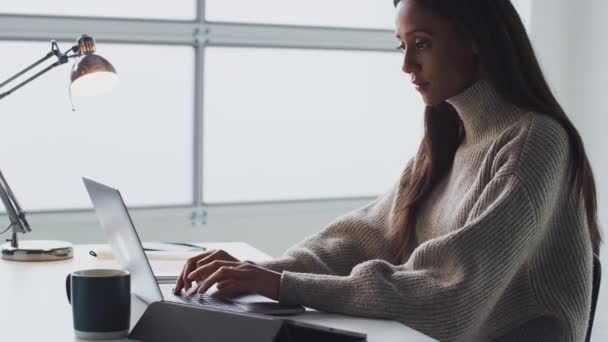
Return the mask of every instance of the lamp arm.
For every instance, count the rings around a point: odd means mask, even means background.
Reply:
[[[0,84],[0,88],[4,87],[4,86],[22,75],[40,64],[51,57],[55,55],[55,51],[51,51],[45,56],[16,74]]]
[[[22,210],[15,196],[3,175],[1,171],[0,172],[0,182],[8,195],[9,198],[13,204],[15,210],[19,217],[20,216],[23,220],[23,218],[25,214]],[[28,232],[30,230],[29,228],[29,224],[26,224]]]
[[[0,171],[0,196],[10,220],[10,224],[9,228],[12,228],[12,236],[10,240],[12,248],[18,248],[17,233],[24,233],[31,232],[31,229],[25,217],[25,213],[21,211],[17,201],[12,193],[8,184]]]
[[[55,41],[51,41],[52,47],[50,52],[42,58],[32,64],[0,84],[0,88],[11,82],[48,59],[54,56],[58,57],[58,61],[52,64],[9,90],[5,92],[0,94],[0,100],[27,84],[33,80],[57,66],[63,64],[67,63],[69,58],[75,57],[79,56],[79,54],[67,56],[69,52],[78,52],[79,49],[77,45],[70,48],[70,49],[63,53],[60,51]]]
[[[12,227],[18,220],[18,216],[13,206],[7,191],[4,187],[4,183],[0,181],[0,197],[6,210],[8,216]]]
[[[19,84],[9,90],[5,92],[0,94],[0,99],[2,99],[30,82],[58,65],[63,64],[58,61],[52,64]]]

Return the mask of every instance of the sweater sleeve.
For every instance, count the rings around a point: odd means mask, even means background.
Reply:
[[[543,228],[554,207],[555,200],[561,188],[567,163],[567,150],[561,144],[545,156],[552,158],[532,173],[522,172],[501,173],[490,181],[485,187],[465,225],[453,232],[427,241],[419,246],[405,264],[395,266],[383,260],[369,260],[354,267],[349,275],[339,276],[284,272],[281,279],[280,301],[286,303],[297,303],[320,310],[369,317],[395,319],[439,340],[468,340],[483,323],[516,273],[526,261],[527,257],[544,233]],[[524,170],[531,165],[519,165],[517,169]],[[515,165],[529,162],[519,160]]]
[[[348,275],[354,266],[362,262],[373,259],[389,260],[394,257],[397,246],[388,227],[392,219],[396,196],[400,183],[396,183],[391,189],[367,205],[338,218],[319,233],[311,236],[286,251],[283,257],[274,260],[256,263],[263,267],[280,272],[287,271],[306,273],[338,275]],[[402,174],[407,174],[413,163],[413,158],[408,163]]]
[[[390,211],[396,189],[392,190],[363,207],[338,218],[320,232],[289,248],[282,257],[274,260],[255,263],[263,267],[280,272],[289,271],[320,274],[347,275],[355,265],[373,258],[383,258],[376,252],[383,249],[382,245],[388,242],[387,232],[384,223]],[[393,249],[386,245],[384,258],[389,258],[389,252]]]

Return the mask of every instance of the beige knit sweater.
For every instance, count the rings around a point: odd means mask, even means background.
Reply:
[[[319,310],[360,316],[393,319],[441,341],[584,341],[590,309],[592,269],[592,249],[583,207],[568,191],[569,140],[565,131],[556,121],[545,115],[524,111],[503,101],[483,79],[448,101],[458,112],[464,124],[466,137],[456,153],[452,169],[434,189],[420,210],[412,251],[402,262],[393,262],[398,242],[391,234],[398,184],[366,206],[340,217],[319,233],[290,248],[282,258],[258,264],[282,272],[280,302],[301,304]]]

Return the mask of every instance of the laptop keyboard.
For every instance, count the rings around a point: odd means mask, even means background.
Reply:
[[[176,295],[171,291],[167,291],[164,296],[166,300],[172,300],[188,304],[195,305],[199,305],[210,308],[215,309],[227,311],[240,312],[245,312],[246,310],[240,306],[230,301],[218,298],[215,298],[209,295],[205,294],[197,294],[189,297],[184,294]]]

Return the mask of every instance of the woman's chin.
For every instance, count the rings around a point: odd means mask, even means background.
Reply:
[[[441,96],[437,96],[437,94],[434,95],[429,92],[424,92],[426,93],[421,93],[422,98],[425,105],[429,107],[435,107],[439,105],[447,100],[445,97]]]
[[[427,107],[428,106],[433,107],[438,105],[443,101],[438,101],[437,99],[433,97],[428,94],[423,94],[422,97],[423,101]]]

